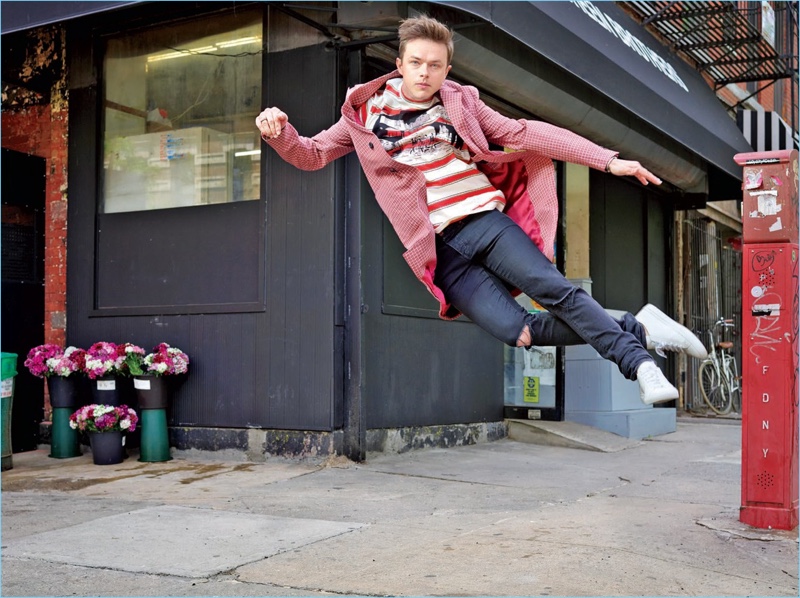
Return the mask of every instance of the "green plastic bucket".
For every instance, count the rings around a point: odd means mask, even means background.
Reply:
[[[0,353],[2,365],[1,388],[0,398],[1,404],[0,414],[2,430],[0,436],[0,440],[2,460],[2,471],[13,468],[12,455],[11,430],[11,422],[14,391],[14,383],[17,372],[16,368],[17,364],[18,355],[14,353],[7,353]]]

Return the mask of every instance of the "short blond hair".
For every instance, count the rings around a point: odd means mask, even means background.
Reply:
[[[404,55],[407,43],[414,40],[421,39],[443,44],[447,47],[448,59],[448,66],[451,62],[454,50],[453,35],[452,30],[446,25],[437,20],[426,15],[409,18],[402,21],[398,29],[400,45],[399,46],[399,57],[402,59]]]

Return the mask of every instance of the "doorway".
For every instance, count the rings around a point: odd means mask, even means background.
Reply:
[[[44,209],[46,189],[46,172],[45,159],[6,149],[2,149],[2,262],[0,266],[2,274],[2,352],[18,354],[11,425],[12,453],[37,449],[39,434],[39,425],[43,419],[44,381],[33,376],[23,365],[28,352],[33,347],[44,343]]]

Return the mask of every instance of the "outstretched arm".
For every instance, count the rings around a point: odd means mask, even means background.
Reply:
[[[602,147],[566,129],[537,121],[511,119],[501,115],[478,100],[477,118],[488,138],[502,145],[516,149],[532,149],[553,159],[581,164],[606,171],[617,176],[633,176],[644,185],[651,183],[660,185],[662,181],[637,161],[624,160],[617,157],[617,152]]]
[[[638,179],[644,185],[651,183],[658,185],[662,183],[661,179],[642,166],[638,161],[623,160],[619,158],[612,158],[606,168],[607,172],[619,176],[632,176]]]
[[[322,168],[332,161],[352,151],[353,147],[346,122],[341,119],[329,128],[310,138],[301,136],[289,122],[288,116],[283,111],[276,107],[270,107],[261,112],[256,119],[256,125],[262,137],[270,146],[274,148],[283,159],[294,166],[303,170],[317,170]]]

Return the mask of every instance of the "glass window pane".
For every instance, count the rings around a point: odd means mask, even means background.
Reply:
[[[263,39],[262,12],[254,9],[158,27],[106,40],[103,69],[104,169],[102,212],[109,213],[182,207],[256,199],[260,198],[260,138],[253,122],[260,109]]]

